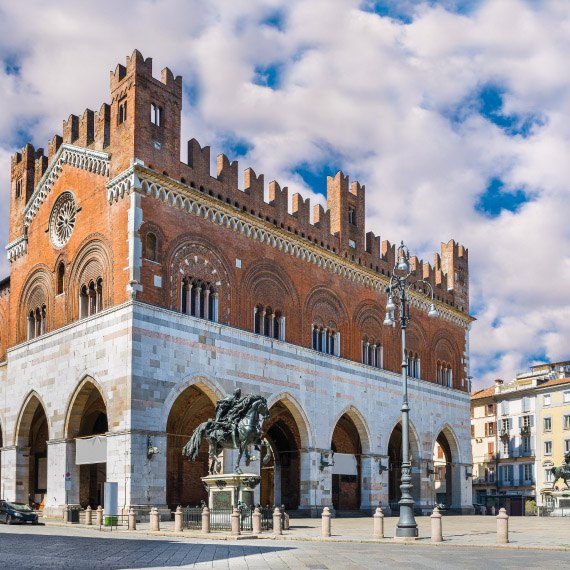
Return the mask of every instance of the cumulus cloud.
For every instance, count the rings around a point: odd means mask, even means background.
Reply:
[[[166,64],[185,79],[183,138],[194,137],[246,165],[315,201],[323,202],[324,176],[340,169],[367,185],[368,228],[393,242],[403,238],[422,258],[431,260],[440,243],[452,237],[469,248],[472,311],[477,318],[470,335],[475,386],[483,386],[498,376],[508,379],[537,359],[567,359],[570,328],[570,235],[567,220],[570,172],[570,81],[566,72],[570,41],[570,11],[566,3],[513,0],[470,2],[380,2],[348,0],[283,1],[279,0],[122,2],[100,1],[96,5],[60,0],[48,9],[36,0],[29,0],[25,14],[14,2],[0,7],[0,52],[4,65],[0,72],[0,241],[7,241],[9,155],[29,137],[36,146],[44,146],[69,114],[97,108],[108,98],[107,72],[136,47],[155,60],[156,72]],[[493,213],[479,207],[482,195],[494,201]],[[523,200],[516,208],[509,207],[508,192]],[[495,194],[486,194],[493,180],[498,181]],[[492,109],[484,99],[494,97]]]

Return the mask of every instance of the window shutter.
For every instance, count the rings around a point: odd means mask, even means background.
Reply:
[[[532,436],[528,439],[530,439],[530,453],[533,454],[534,454],[535,450],[534,440],[535,438],[536,437]]]
[[[534,427],[534,415],[531,415],[530,418],[530,427]]]
[[[518,419],[518,425],[519,429],[522,428],[522,416],[519,416]]]
[[[523,464],[519,464],[519,483],[522,483],[524,480],[524,466]]]

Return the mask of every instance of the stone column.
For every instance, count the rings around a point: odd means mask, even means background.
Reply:
[[[259,312],[259,334],[264,335],[265,335],[265,310],[264,309],[260,311]]]
[[[370,455],[361,456],[361,500],[360,509],[373,513],[377,504],[388,504],[388,496],[387,492],[388,478],[387,471],[380,473],[380,465],[388,466],[388,458],[380,455]]]
[[[209,312],[209,304],[210,290],[211,289],[207,288],[204,291],[204,319],[209,320],[210,317]]]
[[[80,469],[75,462],[75,440],[69,440],[61,439],[47,441],[47,453],[48,485],[44,503],[44,516],[49,517],[59,517],[65,504],[77,505],[79,502]],[[69,473],[69,480],[66,480],[66,473]]]
[[[323,507],[331,504],[332,498],[332,467],[325,467],[321,469],[321,449],[305,449],[300,451],[301,473],[301,503],[298,510],[308,511],[310,516],[315,517],[319,516]]]
[[[201,309],[200,301],[201,291],[201,287],[197,286],[194,291],[195,307],[195,311],[194,316],[198,317],[199,319],[201,316],[201,312],[200,307]]]
[[[213,294],[213,301],[212,306],[213,310],[212,319],[210,319],[214,322],[218,322],[219,318],[219,295],[216,291]]]
[[[191,298],[193,286],[192,282],[188,280],[187,282],[186,289],[186,313],[191,316],[191,304],[192,296]]]
[[[107,476],[108,480],[119,481],[119,505],[126,504],[148,508],[150,504],[166,510],[166,445],[167,439],[165,434],[155,434],[151,435],[152,446],[158,448],[159,453],[155,454],[149,459],[147,455],[147,442],[148,434],[144,432],[128,433],[121,437],[111,438],[116,440],[112,447],[108,446],[108,458],[117,456],[118,465],[113,468],[113,480],[109,475],[109,462]],[[113,455],[110,454],[113,449]]]
[[[0,469],[0,495],[5,499],[9,501],[16,501],[16,484],[17,478],[16,474],[17,468],[17,446],[5,446],[0,451],[1,456]]]

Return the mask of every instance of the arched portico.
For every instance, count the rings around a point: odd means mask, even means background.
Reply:
[[[449,508],[456,509],[460,509],[462,505],[461,498],[461,459],[456,437],[451,428],[446,424],[439,432],[436,438],[433,451],[434,491],[434,502],[439,504],[443,503]]]
[[[303,439],[308,441],[308,427],[301,422],[299,426],[300,413],[295,407],[292,399],[284,396],[271,405],[269,418],[264,426],[266,438],[271,448],[271,457],[267,464],[261,466],[260,501],[262,505],[285,505],[285,509],[294,510],[299,507],[301,500],[301,457],[300,450],[303,446]]]
[[[207,501],[207,494],[200,478],[208,474],[209,463],[207,442],[203,440],[197,459],[194,463],[182,456],[182,450],[196,428],[201,423],[215,416],[215,397],[213,391],[205,389],[203,382],[196,382],[179,392],[169,412],[166,424],[166,444],[167,448],[166,465],[166,501],[170,508],[174,508],[178,505],[187,506],[198,506],[202,500]]]
[[[68,450],[67,468],[70,475],[67,491],[67,502],[71,504],[79,503],[84,509],[88,506],[95,508],[104,503],[104,484],[107,479],[107,439],[105,435],[108,431],[109,425],[106,402],[101,388],[93,378],[85,377],[78,385],[69,403],[65,423],[65,436],[68,443]]]
[[[402,451],[402,426],[399,421],[393,428],[389,439],[387,453],[389,458],[388,465],[388,501],[392,512],[399,510],[398,502],[401,497],[400,485],[401,481]],[[419,469],[421,465],[420,448],[416,431],[410,422],[409,439],[412,468],[412,496],[418,502],[421,495],[420,476]]]
[[[44,499],[47,489],[48,476],[47,442],[49,438],[49,427],[45,408],[38,394],[33,392],[28,395],[19,415],[15,437],[17,456],[17,463],[16,474],[17,482],[15,495],[16,501],[28,504],[33,504],[43,507]]]

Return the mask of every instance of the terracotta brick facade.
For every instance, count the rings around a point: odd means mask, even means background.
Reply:
[[[327,179],[327,208],[315,207],[296,193],[292,198],[292,212],[288,212],[288,189],[270,181],[265,202],[265,178],[248,168],[244,174],[245,188],[238,189],[238,164],[220,154],[215,174],[210,173],[210,150],[193,139],[187,143],[187,160],[180,162],[182,81],[166,68],[159,79],[152,77],[152,62],[136,51],[110,75],[110,103],[65,120],[62,134],[49,141],[47,155],[29,145],[12,158],[9,258],[11,262],[10,279],[0,282],[0,364],[0,380],[8,391],[16,392],[14,370],[24,365],[24,349],[34,352],[57,337],[69,335],[110,312],[126,310],[133,327],[113,333],[111,319],[106,339],[118,334],[127,363],[109,382],[107,396],[90,374],[89,385],[103,394],[109,415],[115,410],[109,429],[144,430],[144,410],[165,404],[167,378],[176,373],[181,384],[196,364],[180,355],[178,331],[134,325],[147,308],[155,311],[158,323],[163,312],[196,321],[213,332],[198,336],[190,347],[209,367],[217,357],[235,362],[214,374],[224,376],[235,370],[249,389],[268,394],[280,389],[321,391],[346,406],[365,406],[358,378],[381,377],[388,387],[401,369],[401,330],[383,325],[387,285],[399,250],[365,229],[365,187],[340,172]],[[418,360],[415,383],[441,384],[432,394],[463,403],[468,424],[468,333],[469,327],[468,250],[452,241],[443,244],[432,265],[412,257],[415,279],[426,279],[433,287],[439,318],[428,319],[425,295],[412,285],[408,349]],[[312,438],[287,423],[301,421],[288,407],[275,416],[273,433],[278,440],[277,422],[294,442],[291,456],[282,464],[282,481],[296,481],[294,488],[283,484],[280,498],[295,506],[316,504],[309,494],[330,493],[330,483],[311,483],[318,451],[299,451]],[[310,382],[329,382],[318,375],[305,386],[306,371],[270,380],[254,373],[249,357],[267,342],[274,342],[266,355],[278,354],[286,371],[295,369],[294,355],[341,363],[340,387],[314,387]],[[179,440],[201,418],[207,417],[218,394],[210,395],[184,424],[173,420],[174,437],[165,422],[152,433],[169,448],[160,482],[180,473]],[[359,463],[359,483],[346,479],[337,492],[355,509],[384,494],[369,455]],[[140,481],[124,493],[139,503],[156,492],[161,502],[197,502],[201,497],[186,481],[197,477],[198,466],[184,466],[180,482],[165,493],[165,484],[157,483],[142,493]],[[353,416],[354,428],[340,426],[334,433],[335,445],[356,455],[363,454],[364,421]],[[226,326],[244,347],[210,354],[205,338],[227,337]],[[0,416],[3,437],[16,438],[16,424],[10,425],[26,402],[24,398]],[[364,341],[376,347],[375,366],[362,366]],[[57,417],[46,411],[50,425],[66,420],[61,404],[53,403]],[[462,403],[450,412],[457,430],[463,430]],[[137,431],[129,445],[133,453],[144,448],[146,439]],[[69,451],[53,447],[53,461],[62,466]],[[75,389],[64,389],[59,395],[70,407]],[[71,341],[61,341],[59,358],[66,359]],[[90,343],[94,352],[107,359],[110,351]],[[101,367],[103,377],[118,364]],[[73,362],[88,358],[74,351]],[[331,431],[324,445],[329,450],[333,437]],[[43,404],[35,395],[32,407]],[[329,355],[315,355],[314,347]],[[449,371],[444,381],[439,369]],[[136,373],[143,360],[148,366]],[[88,485],[82,478],[83,496]]]

